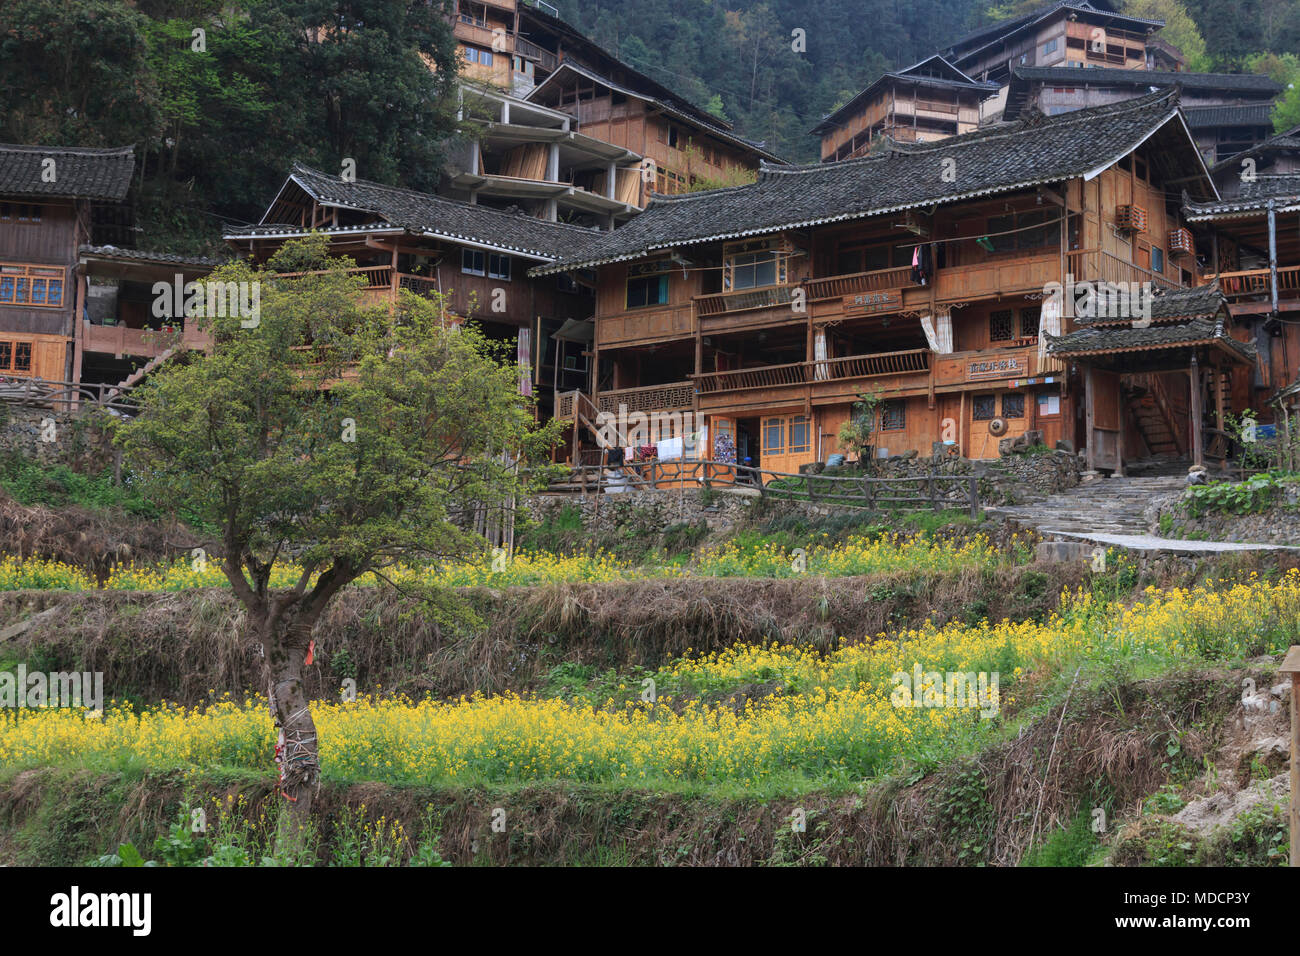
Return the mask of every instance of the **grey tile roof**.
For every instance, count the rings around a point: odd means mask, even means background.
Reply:
[[[97,148],[31,146],[0,144],[0,195],[120,201],[127,195],[134,169],[133,146],[103,149]],[[43,171],[49,167],[43,160],[54,158],[53,172],[55,177],[53,182],[43,182]]]
[[[1226,298],[1215,284],[1195,287],[1176,289],[1155,289],[1151,296],[1151,318],[1153,322],[1162,324],[1197,319],[1212,319],[1219,315],[1226,305]],[[1116,325],[1126,326],[1131,324],[1132,318],[1103,319],[1087,320],[1080,317],[1079,324],[1091,327],[1100,327]]]
[[[1189,126],[1195,129],[1216,126],[1272,126],[1271,114],[1273,108],[1271,103],[1184,108]]]
[[[717,137],[774,162],[784,164],[785,160],[766,149],[765,144],[744,138],[732,131],[731,127],[690,104],[640,91],[618,83],[599,73],[586,68],[574,62],[566,60],[560,63],[554,72],[530,91],[525,98],[531,101],[542,91],[556,84],[563,73],[572,72],[624,95],[650,103],[680,120],[703,129]]]
[[[175,254],[143,250],[125,249],[110,245],[98,246],[84,244],[79,247],[79,253],[83,256],[96,256],[107,258],[132,260],[150,263],[171,264],[216,267],[226,260],[211,257],[197,256],[184,256]]]
[[[680,245],[766,233],[965,200],[974,197],[1017,190],[1079,176],[1112,165],[1177,115],[1176,93],[1165,91],[1115,104],[998,126],[925,144],[894,144],[880,156],[795,167],[763,167],[755,184],[670,197],[655,196],[641,216],[595,240],[583,253],[537,269],[538,274],[637,258]],[[946,158],[956,161],[956,182],[942,181]]]
[[[289,178],[320,203],[364,211],[379,216],[395,227],[417,235],[427,235],[455,242],[467,242],[547,261],[563,256],[576,256],[601,234],[595,229],[554,222],[362,180],[346,182],[340,178],[296,163]],[[226,239],[303,233],[301,226],[263,222],[255,227],[231,230]],[[354,232],[375,228],[357,226]]]
[[[1254,182],[1242,182],[1240,195],[1213,202],[1198,203],[1184,202],[1184,214],[1189,221],[1197,222],[1236,217],[1248,217],[1266,210],[1268,202],[1272,198],[1276,212],[1290,212],[1300,210],[1300,174],[1258,174]]]
[[[1121,69],[1090,67],[1080,68],[1050,66],[1046,67],[1019,66],[1013,70],[1014,77],[1056,85],[1069,85],[1132,86],[1136,88],[1179,85],[1186,89],[1256,93],[1262,96],[1273,96],[1282,91],[1282,87],[1266,75],[1249,73],[1207,73]]]
[[[1226,332],[1224,315],[1213,318],[1195,318],[1185,323],[1172,325],[1152,325],[1146,328],[1122,327],[1091,327],[1060,336],[1047,335],[1049,353],[1057,355],[1081,355],[1118,352],[1183,348],[1198,345],[1212,345],[1223,348],[1246,362],[1253,362],[1255,357],[1254,347],[1233,338]]]

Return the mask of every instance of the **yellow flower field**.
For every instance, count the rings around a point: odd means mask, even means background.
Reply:
[[[336,778],[434,782],[495,782],[561,778],[615,783],[669,780],[754,785],[796,777],[807,782],[854,782],[888,770],[898,759],[957,753],[998,733],[1025,674],[1049,680],[1088,663],[1129,662],[1140,670],[1240,659],[1283,650],[1300,630],[1300,573],[1292,571],[1279,581],[1156,592],[1129,608],[1099,603],[1076,594],[1047,622],[930,626],[840,647],[825,655],[789,645],[738,646],[716,654],[689,656],[657,673],[658,705],[607,702],[599,707],[564,700],[499,696],[449,701],[363,698],[355,702],[314,704],[324,771]],[[23,766],[78,761],[107,766],[187,767],[238,766],[271,771],[272,726],[263,702],[222,701],[196,710],[161,706],[137,714],[121,705],[90,717],[74,710],[7,711],[0,716],[0,765]],[[997,719],[986,719],[972,706],[910,706],[910,696],[899,699],[896,674],[924,673],[917,699],[954,671],[998,673]],[[698,691],[754,684],[773,681],[773,693],[741,708],[701,703]]]
[[[644,568],[605,554],[562,556],[544,552],[519,552],[508,560],[494,562],[489,554],[476,561],[428,568],[396,568],[384,573],[397,583],[455,587],[531,585],[565,582],[601,582],[650,577],[674,577],[690,574],[708,576],[788,577],[800,574],[843,576],[898,570],[941,571],[1008,560],[979,535],[963,543],[931,540],[922,536],[885,536],[874,539],[858,537],[836,545],[815,545],[798,553],[773,545],[744,549],[731,545],[703,553],[689,569],[673,565]],[[229,586],[217,561],[211,560],[198,565],[188,560],[157,568],[122,567],[113,571],[105,584],[109,590],[176,591],[192,588]],[[35,589],[93,590],[97,584],[92,576],[70,565],[38,559],[18,559],[11,556],[0,559],[0,590]],[[272,576],[272,587],[287,588],[295,585],[301,570],[292,564],[278,565]],[[357,584],[372,587],[379,582],[368,574]]]

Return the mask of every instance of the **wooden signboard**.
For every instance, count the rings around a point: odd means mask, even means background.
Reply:
[[[979,381],[1026,376],[1028,371],[1027,359],[1023,356],[1010,356],[1008,357],[972,361],[967,364],[966,375],[966,381]]]
[[[867,292],[845,296],[843,300],[843,313],[847,316],[851,315],[856,316],[869,315],[896,311],[901,308],[902,300],[902,289],[889,289],[875,292]]]

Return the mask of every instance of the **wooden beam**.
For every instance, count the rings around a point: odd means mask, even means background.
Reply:
[[[1190,409],[1192,440],[1192,449],[1193,465],[1203,466],[1203,392],[1201,378],[1201,370],[1196,355],[1193,353],[1190,363],[1189,375],[1190,385]]]
[[[1093,366],[1087,365],[1085,373],[1086,443],[1086,460],[1087,470],[1095,471],[1096,449],[1096,444],[1094,428],[1095,411],[1094,406],[1094,385]]]

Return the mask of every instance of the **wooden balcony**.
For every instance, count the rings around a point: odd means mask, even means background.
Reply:
[[[860,391],[869,386],[893,392],[905,389],[923,390],[928,386],[932,353],[927,348],[901,351],[829,358],[823,361],[809,361],[702,374],[693,377],[699,392],[698,400],[701,411],[714,411],[729,407],[756,407],[781,403],[851,400]]]
[[[556,55],[521,36],[515,36],[515,52],[519,55],[535,61],[548,72],[553,72],[557,67],[558,62]]]
[[[167,326],[160,330],[128,327],[121,325],[97,325],[83,320],[82,337],[83,349],[88,352],[111,354],[119,359],[127,356],[153,358],[176,345],[178,337],[181,345],[186,348],[205,349],[210,343],[210,337],[198,329],[193,323],[182,330]]]
[[[596,327],[596,341],[600,349],[624,345],[637,345],[694,335],[694,323],[691,302],[685,302],[680,304],[633,309],[595,317]]]
[[[689,380],[667,384],[601,391],[597,396],[595,404],[598,411],[617,415],[622,405],[627,412],[678,411],[692,410],[694,406],[695,383]]]
[[[1245,303],[1249,300],[1261,297],[1271,299],[1272,284],[1271,269],[1260,269],[1205,275],[1202,282],[1211,283],[1217,280],[1221,290],[1234,306]],[[1277,285],[1279,297],[1292,300],[1300,298],[1300,266],[1280,266],[1277,270]]]

